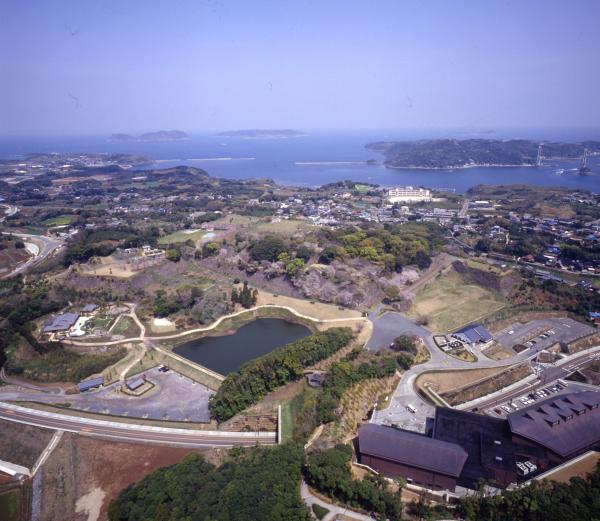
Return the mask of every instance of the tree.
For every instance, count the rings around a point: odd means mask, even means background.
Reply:
[[[277,236],[269,235],[253,243],[250,249],[250,255],[254,260],[259,261],[267,260],[272,262],[276,260],[280,254],[286,250],[284,242]]]
[[[181,252],[179,249],[175,248],[171,248],[166,250],[165,255],[166,259],[171,261],[174,262],[178,262],[181,258]]]
[[[397,351],[404,351],[409,353],[416,354],[417,350],[415,339],[414,337],[407,335],[401,335],[396,337],[390,346],[392,350]]]
[[[203,257],[207,257],[216,255],[219,251],[219,249],[220,249],[218,244],[214,242],[208,242],[203,245],[202,250],[202,255]]]

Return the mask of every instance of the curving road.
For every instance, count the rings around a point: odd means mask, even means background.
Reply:
[[[230,447],[236,445],[253,446],[257,444],[277,444],[277,432],[246,432],[212,431],[158,427],[147,425],[114,422],[53,413],[0,402],[0,419],[12,421],[40,427],[71,432],[91,436],[128,442],[141,442],[192,447],[212,447],[217,446]]]
[[[62,247],[64,243],[61,240],[41,235],[37,235],[9,232],[2,232],[3,234],[16,236],[26,241],[36,241],[40,247],[38,253],[29,258],[26,262],[18,266],[9,273],[4,275],[0,278],[9,278],[24,272],[34,266],[39,264],[54,253],[58,249]]]

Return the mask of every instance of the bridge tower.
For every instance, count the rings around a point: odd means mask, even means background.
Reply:
[[[538,146],[537,156],[536,161],[536,167],[538,167],[542,165],[543,156],[542,153],[543,144],[540,143]]]
[[[584,151],[581,160],[579,170],[579,174],[582,175],[587,175],[591,172],[587,164],[588,154],[588,149],[584,147]]]

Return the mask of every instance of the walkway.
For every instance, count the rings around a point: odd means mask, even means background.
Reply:
[[[338,515],[343,515],[349,518],[361,521],[371,521],[375,519],[367,515],[356,512],[348,508],[332,504],[325,501],[312,494],[307,484],[302,480],[301,489],[301,496],[306,505],[310,508],[316,503],[330,511],[323,517],[323,521],[329,521],[334,519]]]

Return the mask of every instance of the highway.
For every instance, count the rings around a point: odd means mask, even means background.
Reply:
[[[7,235],[12,235],[30,242],[36,241],[40,247],[38,254],[32,257],[22,264],[18,266],[9,273],[1,277],[0,278],[8,278],[24,272],[28,269],[42,262],[51,255],[58,249],[63,246],[63,241],[45,236],[10,232],[1,232]]]
[[[124,442],[132,442],[195,447],[230,447],[236,445],[253,446],[257,444],[277,444],[276,432],[241,432],[219,431],[204,431],[191,429],[169,428],[146,425],[122,423],[60,414],[17,406],[12,404],[0,402],[0,419],[12,421],[45,428],[76,433],[89,436]]]

